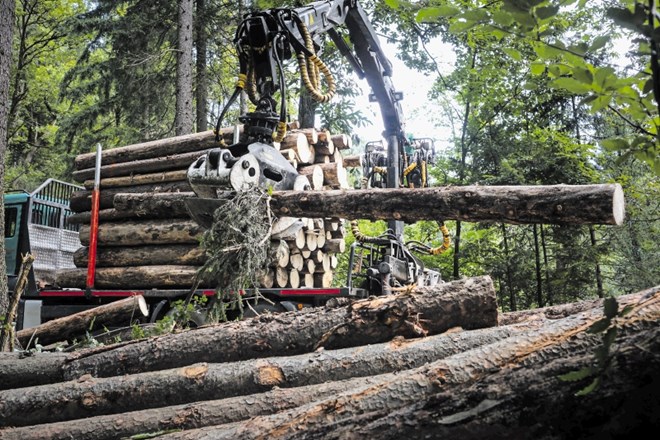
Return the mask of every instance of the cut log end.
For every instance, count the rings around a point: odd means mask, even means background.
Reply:
[[[618,226],[622,224],[625,217],[625,202],[623,190],[620,184],[615,184],[614,187],[612,206],[613,210],[613,224]]]

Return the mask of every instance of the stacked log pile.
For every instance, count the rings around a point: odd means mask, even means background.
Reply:
[[[218,144],[212,131],[122,147],[104,151],[102,155],[100,205],[95,288],[190,288],[194,276],[206,259],[198,244],[204,230],[189,215],[179,198],[182,194],[194,196],[186,176],[188,167],[198,158]],[[288,233],[284,227],[274,230],[271,243],[273,259],[271,265],[260,278],[261,287],[330,287],[337,264],[336,254],[343,251],[345,230],[341,218],[308,218],[282,219],[287,224],[294,220],[303,226],[294,233]],[[351,147],[351,138],[343,134],[333,135],[328,130],[304,129],[291,129],[283,141],[275,146],[289,162],[308,178],[313,189],[317,191],[348,188],[348,182],[341,152]],[[86,189],[75,193],[70,200],[73,213],[68,222],[80,224],[81,247],[74,256],[75,269],[60,271],[56,283],[62,287],[85,287],[90,237],[91,199],[94,172],[95,152],[76,156],[74,180],[84,183]],[[158,196],[158,207],[126,203],[122,195]],[[223,138],[230,143],[232,129],[222,129]]]
[[[580,438],[644,438],[658,426],[660,347],[660,286],[618,298],[618,311],[604,313],[603,300],[599,300],[498,315],[492,280],[482,276],[355,302],[348,305],[269,315],[71,353],[0,354],[0,439],[115,439],[136,436],[167,439],[448,438],[460,439],[492,438],[549,439]],[[594,361],[596,353],[602,353],[603,340],[610,341],[607,366],[599,370]],[[587,393],[579,393],[596,377],[600,386]],[[561,378],[587,368],[593,374]],[[606,315],[613,333],[601,325]]]

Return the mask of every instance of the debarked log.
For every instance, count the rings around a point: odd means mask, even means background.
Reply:
[[[200,266],[207,260],[204,250],[198,244],[166,244],[164,245],[150,245],[123,247],[98,247],[96,255],[96,267],[146,266],[153,265],[177,265]],[[87,267],[89,259],[88,247],[81,247],[73,254],[73,260],[76,267]]]
[[[76,336],[84,335],[85,332],[124,322],[129,322],[134,318],[145,318],[148,314],[148,309],[145,299],[139,294],[67,316],[48,321],[36,327],[21,330],[15,335],[24,349],[28,349],[27,345],[30,341],[44,345],[69,339]]]
[[[331,214],[341,218],[379,220],[392,219],[410,222],[433,219],[507,223],[514,224],[540,223],[545,224],[604,224],[621,225],[625,212],[623,191],[619,184],[596,184],[592,185],[487,186],[447,187],[408,189],[387,189],[277,192],[272,195],[271,206],[276,215],[315,217],[324,217]]]
[[[370,438],[388,439],[415,438],[456,438],[474,440],[485,438],[556,439],[581,438],[627,438],[631,435],[645,437],[648,429],[657,427],[657,412],[660,408],[660,385],[655,378],[660,365],[660,300],[657,291],[651,297],[644,295],[641,302],[631,303],[632,311],[616,321],[617,337],[612,342],[611,363],[606,373],[596,371],[580,380],[562,380],[562,376],[585,370],[594,366],[594,353],[602,344],[602,335],[588,330],[603,317],[603,311],[596,309],[555,321],[536,330],[463,352],[396,376],[393,380],[357,391],[351,390],[324,400],[269,416],[254,417],[243,422],[164,435],[162,439],[175,440],[209,438],[215,439]],[[599,387],[581,395],[576,395],[597,378]]]
[[[490,276],[482,276],[425,287],[415,288],[412,292],[357,301],[347,306],[331,309],[316,308],[299,312],[282,313],[194,329],[180,333],[127,344],[106,352],[86,355],[83,350],[65,366],[67,378],[76,378],[87,373],[100,377],[187,366],[191,358],[199,362],[224,362],[265,357],[306,353],[321,347],[328,349],[350,347],[388,341],[399,335],[410,338],[440,333],[456,326],[471,329],[495,326],[497,322],[497,308],[495,292]]]
[[[101,209],[113,208],[114,196],[119,193],[167,193],[190,192],[192,188],[187,181],[180,181],[178,182],[171,182],[152,184],[137,185],[130,187],[120,187],[107,189],[100,191],[99,204]],[[73,193],[70,199],[70,209],[74,212],[82,212],[91,210],[91,201],[92,191],[88,190],[81,190]]]
[[[100,289],[124,289],[129,286],[134,289],[149,289],[154,288],[175,289],[190,289],[199,268],[198,266],[174,265],[154,265],[152,266],[115,267],[100,267],[95,270],[95,276],[94,287]],[[57,273],[56,284],[62,288],[86,288],[87,268],[75,268],[73,269],[63,269]]]
[[[158,220],[139,220],[99,224],[97,231],[98,246],[129,246],[163,244],[198,244],[203,230],[195,221],[182,219],[175,221],[164,219]],[[82,225],[79,231],[79,238],[83,246],[89,246],[90,238],[90,225]]]
[[[493,343],[531,329],[538,330],[540,323],[505,327],[495,327],[467,332],[463,331],[407,340],[401,338],[385,343],[335,350],[328,350],[294,356],[249,360],[232,363],[195,364],[180,368],[108,378],[92,378],[30,388],[0,391],[0,424],[18,426],[67,420],[207,400],[219,399],[268,391],[274,387],[289,388],[361,377],[369,377],[412,369],[480,346]],[[95,405],[87,404],[92,399]]]

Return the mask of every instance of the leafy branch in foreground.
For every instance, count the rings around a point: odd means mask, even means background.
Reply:
[[[591,382],[585,387],[576,393],[576,397],[586,395],[596,390],[599,386],[602,378],[612,366],[613,358],[611,351],[612,346],[617,336],[618,330],[615,320],[624,316],[632,310],[633,306],[629,305],[619,311],[619,305],[617,301],[614,297],[609,297],[604,300],[604,317],[591,325],[587,332],[593,334],[602,334],[602,343],[594,350],[594,360],[593,364],[578,370],[567,373],[559,376],[560,380],[568,382],[575,382],[587,379],[592,378]]]

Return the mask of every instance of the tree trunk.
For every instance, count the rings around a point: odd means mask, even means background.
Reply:
[[[48,321],[36,327],[24,329],[18,332],[16,336],[23,348],[28,350],[27,344],[31,341],[44,345],[70,339],[76,336],[84,335],[88,331],[101,328],[123,322],[128,322],[136,318],[145,318],[148,314],[148,308],[143,296],[138,295],[116,301],[64,317]]]
[[[172,192],[190,192],[191,188],[187,181],[169,182],[165,183],[136,185],[131,187],[122,187],[100,190],[100,197],[99,201],[100,209],[108,209],[114,207],[114,195],[121,193],[146,193],[148,194]],[[70,209],[74,212],[78,212],[91,211],[91,199],[92,191],[88,190],[81,190],[73,193],[70,199]]]
[[[183,289],[188,290],[192,287],[195,276],[199,270],[199,266],[175,265],[155,265],[151,266],[115,267],[100,267],[96,269],[94,287],[100,289],[125,289],[128,285],[133,289]],[[56,282],[57,286],[64,288],[86,288],[87,268],[76,268],[74,269],[63,269],[58,272]]]
[[[178,36],[177,49],[177,73],[175,131],[177,136],[189,134],[193,132],[193,125],[194,121],[193,112],[193,74],[192,70],[193,34],[193,0],[177,0],[178,8],[177,32]]]
[[[489,328],[467,332],[462,331],[409,340],[401,338],[385,343],[353,348],[323,351],[288,357],[275,357],[230,363],[200,363],[180,368],[115,377],[71,381],[57,384],[3,391],[0,395],[3,407],[0,411],[0,426],[22,426],[36,423],[46,423],[199,401],[225,398],[268,391],[274,387],[291,388],[361,377],[371,377],[393,372],[408,370],[481,346],[493,343],[531,329],[538,330],[541,324],[537,322],[518,326]],[[95,405],[88,405],[92,398]]]
[[[537,307],[543,307],[545,304],[543,299],[542,286],[541,266],[540,259],[540,255],[541,251],[539,243],[538,228],[536,224],[533,227],[534,248],[535,262],[536,291],[537,303]]]
[[[5,158],[8,140],[8,108],[10,81],[10,73],[12,62],[13,31],[15,22],[15,0],[0,0],[0,35],[0,101],[3,105],[0,105],[0,194],[4,194],[5,168]],[[3,257],[0,262],[0,316],[6,315],[9,304],[6,263]],[[0,202],[0,225],[5,225],[4,206],[4,197]],[[3,240],[0,246],[0,253],[5,256],[5,245]]]
[[[98,235],[97,239],[100,246],[128,246],[164,244],[198,244],[202,231],[201,227],[192,220],[182,220],[175,222],[163,218],[163,220],[140,220],[117,223],[107,223],[98,225]],[[81,243],[84,247],[89,245],[90,225],[82,225],[79,234]]]
[[[133,174],[143,174],[167,171],[186,169],[195,161],[210,150],[207,149],[169,155],[159,156],[158,157],[115,164],[105,164],[101,166],[101,178],[107,178],[125,176],[129,176]],[[83,182],[94,177],[95,169],[92,167],[72,172],[73,181],[79,182]]]
[[[325,400],[270,416],[255,417],[244,422],[165,435],[163,439],[193,439],[320,438],[326,439],[355,438],[399,439],[404,438],[458,438],[462,439],[505,438],[541,439],[588,438],[629,438],[632,432],[646,438],[647,428],[657,427],[657,413],[660,409],[660,385],[655,378],[660,367],[660,301],[657,294],[634,305],[634,311],[617,322],[618,334],[608,373],[600,375],[600,388],[583,396],[575,395],[595,378],[579,381],[562,381],[559,376],[593,366],[594,352],[602,345],[602,335],[590,333],[588,328],[603,317],[602,310],[594,310],[554,322],[539,329],[476,348],[398,375],[391,381],[359,390],[351,390]]]
[[[171,193],[158,193],[157,197],[154,193],[117,193],[113,199],[113,204],[116,210],[121,211],[131,211],[137,216],[142,217],[167,218],[168,213],[170,217],[183,218],[190,216],[183,201],[186,198],[195,197],[195,192],[173,192]]]
[[[427,219],[435,219],[495,222],[514,224],[554,223],[559,224],[620,224],[624,209],[621,188],[618,184],[603,185],[509,186],[478,186],[407,189],[389,189],[314,191],[282,191],[273,193],[271,207],[277,216],[323,218],[329,215],[350,219],[369,219],[373,220],[393,218],[410,222]],[[178,195],[162,196],[155,194],[151,197],[188,198],[193,194],[182,192]]]
[[[182,181],[186,181],[187,177],[187,169],[185,170],[181,170],[162,172],[147,174],[138,174],[121,177],[101,179],[100,184],[100,188],[103,189],[132,186],[136,185],[160,183]],[[93,189],[94,185],[94,180],[86,180],[84,183],[85,188],[89,190]]]
[[[69,379],[88,373],[100,377],[171,368],[187,365],[191,359],[201,362],[223,362],[272,356],[297,354],[313,351],[320,345],[328,349],[357,346],[387,341],[396,336],[415,337],[427,334],[436,334],[457,326],[472,329],[497,325],[497,307],[492,282],[489,277],[478,277],[436,285],[431,288],[415,288],[414,293],[380,297],[356,302],[346,307],[327,310],[320,308],[302,312],[270,315],[214,326],[203,327],[185,332],[133,343],[104,353],[86,355],[82,353],[65,366]]]
[[[195,62],[196,68],[196,131],[201,132],[206,131],[208,127],[207,110],[207,102],[208,98],[207,87],[207,52],[208,30],[206,26],[207,19],[206,18],[206,0],[196,0],[196,14],[195,19],[196,39],[196,58]]]
[[[597,290],[597,294],[599,298],[603,298],[604,296],[603,284],[600,264],[599,264],[598,260],[598,256],[596,248],[597,246],[595,230],[593,226],[590,226],[589,229],[590,236],[592,249],[595,254],[595,275]]]
[[[215,140],[215,135],[211,129],[203,132],[145,142],[106,150],[102,151],[102,164],[107,165],[152,159],[192,152],[199,152],[220,146]],[[95,165],[96,152],[77,155],[74,161],[75,170],[93,169]],[[224,140],[230,142],[233,135],[234,127],[225,127],[220,130]]]
[[[96,257],[96,267],[112,267],[135,266],[164,265],[177,265],[200,266],[207,260],[203,249],[197,244],[176,244],[172,245],[152,245],[121,247],[98,247]],[[73,261],[76,267],[82,268],[86,268],[88,264],[88,247],[81,247],[73,254]]]
[[[596,185],[512,186],[476,186],[433,188],[329,191],[277,192],[273,194],[272,208],[276,214],[289,216],[324,217],[330,214],[349,219],[368,219],[372,220],[391,219],[413,222],[425,219],[436,219],[493,222],[501,222],[513,224],[540,223],[579,224],[607,224],[620,225],[624,215],[624,201],[621,186],[617,184]]]
[[[182,429],[192,429],[200,427],[217,425],[243,420],[260,415],[266,415],[304,405],[349,389],[358,389],[379,383],[385,375],[374,378],[368,377],[339,382],[333,382],[288,389],[275,387],[267,392],[218,400],[202,401],[189,404],[149,409],[125,413],[91,417],[81,420],[75,420],[39,425],[38,430],[33,426],[7,428],[2,431],[3,440],[42,440],[46,437],[50,440],[114,440],[140,434],[152,433]]]

